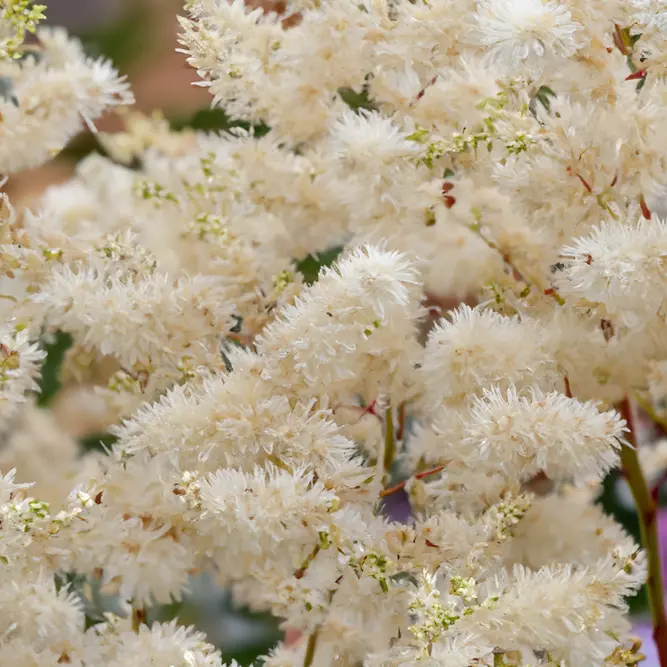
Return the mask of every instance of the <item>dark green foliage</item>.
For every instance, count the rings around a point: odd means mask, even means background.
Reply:
[[[235,120],[226,115],[224,111],[219,107],[200,109],[191,116],[171,119],[170,124],[174,130],[192,129],[207,132],[217,132],[226,131],[238,127],[247,130],[253,129],[254,136],[261,137],[268,133],[270,128],[266,125],[262,123],[252,126],[248,122]]]
[[[60,371],[67,350],[71,347],[73,340],[70,334],[58,331],[51,342],[44,344],[47,356],[41,370],[37,403],[40,406],[45,406],[49,404],[61,386],[59,379]]]
[[[541,104],[548,113],[550,111],[551,99],[556,97],[556,93],[550,88],[548,86],[542,85],[538,90],[530,101],[529,106],[531,112],[535,117],[537,113],[537,103]]]
[[[127,9],[116,22],[77,35],[82,42],[87,53],[94,57],[104,56],[113,62],[115,67],[121,72],[125,72],[134,64],[149,53],[153,46],[151,39],[156,33],[146,28],[151,20],[151,12],[150,5],[138,2],[129,4]]]
[[[315,255],[310,255],[297,262],[297,269],[302,275],[306,283],[310,285],[317,280],[321,267],[329,266],[335,262],[343,248],[339,246]]]
[[[79,440],[79,444],[84,451],[108,451],[118,439],[116,437],[108,433],[102,433],[87,436]]]
[[[368,95],[368,91],[365,86],[360,93],[348,88],[339,89],[339,95],[348,106],[355,111],[360,109],[371,110],[377,110],[377,106],[371,101]]]

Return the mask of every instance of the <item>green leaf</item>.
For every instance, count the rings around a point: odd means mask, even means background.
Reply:
[[[78,35],[84,46],[85,51],[92,56],[102,56],[108,58],[119,71],[127,71],[134,62],[149,54],[156,43],[153,38],[157,35],[149,28],[153,18],[150,10],[146,3],[128,3],[129,9],[116,21],[93,30],[82,32]]]
[[[185,603],[182,601],[174,601],[170,603],[152,606],[147,611],[147,622],[150,626],[154,622],[166,623],[178,618],[183,625],[188,619],[184,617],[184,611]]]
[[[556,93],[548,86],[542,85],[534,96],[530,103],[531,110],[535,113],[535,102],[540,102],[547,112],[548,110],[549,112],[551,103],[550,99],[556,97]]]
[[[56,333],[53,341],[48,343],[44,346],[47,354],[46,359],[42,367],[38,394],[37,405],[42,407],[47,406],[61,387],[61,384],[59,379],[61,367],[67,351],[73,343],[72,335],[59,331]]]
[[[371,101],[368,95],[368,91],[365,86],[360,93],[348,88],[343,88],[338,91],[341,98],[352,110],[357,111],[360,109],[364,109],[373,111],[377,110],[377,106]]]
[[[250,665],[261,656],[267,654],[277,643],[283,639],[283,633],[278,629],[279,621],[271,615],[251,612],[249,609],[231,604],[223,612],[223,624],[225,617],[230,620],[235,617],[247,623],[251,623],[253,628],[252,633],[253,638],[251,642],[242,646],[227,647],[223,644],[220,648],[226,662],[236,661],[241,665]]]
[[[98,451],[103,452],[110,448],[117,441],[117,437],[108,433],[104,433],[100,434],[96,434],[87,436],[79,440],[79,444],[83,450],[87,452],[92,451]]]
[[[297,269],[303,276],[305,282],[309,285],[313,283],[317,280],[320,271],[324,266],[329,266],[335,262],[343,248],[341,247],[336,247],[315,255],[310,254],[297,262]]]
[[[248,131],[252,128],[256,137],[261,137],[268,133],[270,129],[267,125],[261,123],[254,126],[245,121],[234,120],[225,113],[223,109],[215,107],[200,109],[191,116],[171,119],[170,124],[173,130],[191,129],[205,132],[228,131],[233,128],[241,128]]]

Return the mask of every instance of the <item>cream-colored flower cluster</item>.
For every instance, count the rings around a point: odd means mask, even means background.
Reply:
[[[5,450],[0,458],[0,665],[221,666],[223,658],[198,633],[168,623],[144,624],[146,607],[180,598],[194,572],[209,571],[245,605],[274,614],[301,639],[272,649],[265,666],[631,666],[640,658],[630,635],[625,601],[646,579],[646,554],[594,503],[600,482],[635,436],[628,419],[638,404],[659,419],[667,408],[667,149],[667,5],[658,0],[288,0],[264,11],[237,0],[194,0],[182,21],[182,49],[219,106],[241,126],[220,134],[171,131],[166,121],[127,114],[123,133],[99,136],[109,157],[88,156],[68,183],[49,189],[34,210],[18,217],[4,199],[0,250],[3,323],[0,333],[0,401]],[[58,31],[38,31],[38,48],[0,63],[7,91],[0,103],[0,171],[6,174],[39,163],[106,108],[131,101],[126,85],[107,63],[87,60],[78,45]],[[117,440],[107,451],[76,458],[73,442],[32,398],[48,341],[60,330],[73,338],[61,370],[62,381],[76,388],[80,412],[95,411]],[[83,602],[63,581],[74,574],[118,600],[119,611],[87,629]],[[299,272],[303,258],[341,247],[337,261],[307,285]],[[384,504],[407,492],[412,518],[397,522]],[[640,458],[666,465],[662,446]]]

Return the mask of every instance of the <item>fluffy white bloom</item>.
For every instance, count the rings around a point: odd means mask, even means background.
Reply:
[[[83,630],[84,624],[83,610],[76,594],[64,587],[57,591],[53,577],[45,573],[35,578],[24,580],[4,580],[0,586],[0,601],[2,605],[2,614],[0,618],[0,629],[3,639],[21,639],[30,645],[32,650],[39,651],[49,650],[57,655],[71,644],[75,645]]]
[[[579,45],[579,25],[572,17],[566,6],[555,0],[482,0],[479,4],[475,17],[477,30],[476,34],[479,44],[488,48],[488,58],[509,72],[515,67],[523,67],[530,72],[539,72],[551,59],[568,58],[575,53]]]
[[[261,370],[261,359],[249,355],[243,356],[230,355],[230,362],[237,370],[225,377],[209,377],[198,392],[190,388],[176,387],[155,404],[141,410],[121,427],[114,430],[119,436],[117,451],[132,454],[139,452],[160,452],[177,457],[184,469],[214,471],[224,465],[251,472],[256,466],[279,460],[284,465],[297,468],[307,465],[322,479],[337,486],[354,487],[370,475],[357,455],[354,443],[344,437],[332,421],[330,411],[316,410],[312,401],[291,401],[287,396],[273,395],[273,386],[257,377]],[[243,365],[250,365],[251,373],[244,372]]]
[[[471,657],[483,658],[500,647],[507,651],[532,652],[528,647],[538,645],[562,659],[575,659],[585,654],[592,664],[603,665],[608,652],[613,650],[613,642],[599,636],[600,631],[614,632],[623,631],[625,623],[618,609],[623,607],[622,595],[629,590],[636,590],[637,582],[632,576],[617,577],[609,559],[602,558],[587,568],[573,568],[569,566],[552,566],[533,571],[519,566],[499,577],[479,584],[469,579],[454,576],[446,589],[436,576],[424,574],[411,606],[416,618],[410,629],[415,640],[399,642],[391,651],[387,662],[378,664],[403,664],[409,655],[414,659],[433,653],[432,649],[439,645],[443,655],[451,659],[452,664],[467,664]],[[530,619],[524,619],[523,603],[528,603],[535,612]],[[576,637],[569,642],[564,639],[572,634]]]
[[[667,228],[661,220],[639,220],[635,225],[612,221],[598,227],[587,237],[576,239],[573,244],[562,249],[561,254],[568,263],[558,281],[559,288],[563,293],[596,305],[601,305],[606,313],[625,324],[637,327],[648,318],[659,316],[664,309],[664,297],[665,283],[663,266],[667,255]]]
[[[65,144],[82,126],[82,120],[90,125],[108,107],[133,103],[133,97],[125,81],[107,61],[87,59],[76,41],[68,42],[61,29],[39,29],[38,35],[43,49],[37,58],[29,55],[2,72],[11,83],[14,102],[4,97],[0,102],[0,111],[2,115],[0,161],[2,172],[7,173],[38,165],[51,157],[52,153],[61,150]]]
[[[194,527],[187,523],[188,506],[181,494],[174,493],[182,478],[168,457],[150,457],[137,455],[123,465],[112,455],[101,460],[93,479],[81,484],[72,491],[70,502],[84,504],[85,520],[75,522],[59,537],[67,546],[63,559],[68,569],[95,576],[104,584],[114,585],[123,598],[142,605],[156,600],[163,603],[180,598],[188,582],[188,574],[197,566],[198,552]]]
[[[220,653],[208,642],[203,634],[191,628],[179,626],[175,621],[168,623],[154,623],[150,628],[144,624],[137,632],[119,627],[112,620],[99,626],[95,626],[88,631],[88,646],[86,646],[86,657],[93,664],[104,664],[115,667],[138,667],[149,664],[159,667],[170,667],[174,665],[182,665],[186,667],[223,667]],[[228,667],[238,667],[236,662],[231,662]]]
[[[555,364],[546,345],[545,333],[539,323],[528,318],[507,317],[490,310],[479,310],[463,305],[451,314],[451,321],[441,320],[430,333],[425,349],[420,372],[427,390],[426,397],[436,409],[443,401],[460,399],[470,394],[478,394],[490,385],[525,387],[544,382],[545,389],[553,385]]]
[[[614,642],[603,638],[600,633],[622,631],[626,624],[616,611],[623,603],[622,595],[636,587],[635,581],[627,587],[628,576],[625,581],[616,578],[610,563],[602,560],[590,568],[575,569],[570,566],[546,567],[534,572],[517,566],[512,573],[514,583],[496,602],[486,608],[482,607],[458,621],[454,627],[460,632],[478,635],[491,646],[502,645],[519,651],[522,647],[538,644],[566,660],[576,660],[585,655],[592,664],[603,665],[607,656],[613,649]],[[533,611],[527,615],[522,608],[525,603]],[[515,623],[517,618],[523,619],[519,624]]]
[[[17,331],[10,327],[5,326],[0,329],[0,417],[4,420],[10,417],[25,400],[26,393],[37,389],[37,379],[45,354],[39,346],[30,341],[27,331]]]
[[[261,60],[269,47],[270,42],[278,38],[280,31],[273,21],[262,22],[262,9],[256,8],[252,10],[241,0],[223,4],[199,3],[189,3],[192,18],[188,20],[181,19],[181,26],[184,31],[180,42],[187,47],[188,61],[198,72],[218,101],[228,103],[234,100],[235,116],[252,116],[252,105],[260,91],[255,89],[256,83],[248,74],[263,74]],[[236,48],[241,42],[245,46],[241,51]],[[209,82],[209,76],[214,80]]]
[[[603,476],[619,462],[654,484],[665,462],[664,442],[632,449],[623,440],[641,441],[652,431],[631,416],[639,403],[661,420],[666,395],[664,225],[659,216],[667,177],[667,67],[663,0],[291,0],[280,2],[187,0],[180,41],[190,63],[235,126],[226,133],[173,132],[164,118],[125,114],[123,132],[99,137],[107,154],[83,159],[69,182],[50,188],[31,212],[21,213],[0,195],[0,290],[4,326],[0,336],[0,663],[22,667],[73,665],[223,667],[219,653],[196,630],[147,622],[150,607],[182,599],[196,573],[229,588],[235,602],[275,615],[289,633],[266,657],[268,667],[536,665],[633,665],[641,658],[630,640],[625,601],[659,564],[593,502]],[[20,43],[39,18],[28,0],[0,3],[0,171],[7,174],[43,161],[106,110],[132,100],[125,82],[106,61],[91,59],[59,29],[42,30],[35,46]],[[80,457],[76,438],[93,428],[108,430],[116,442]],[[44,386],[57,396],[32,400],[45,348]],[[655,509],[645,495],[638,502],[648,531]],[[73,584],[56,590],[64,571]]]
[[[493,388],[471,399],[469,415],[462,415],[462,439],[449,442],[445,454],[472,466],[479,464],[499,469],[510,477],[517,475],[523,477],[544,471],[549,477],[563,479],[573,478],[581,480],[591,476],[601,476],[615,465],[625,432],[625,423],[615,411],[600,412],[595,404],[588,402],[584,403],[556,392],[544,394],[536,389],[527,395],[518,394],[513,387],[506,392]],[[443,423],[439,430],[447,432],[447,424]]]
[[[202,483],[200,489],[201,504],[208,526],[201,528],[210,532],[220,549],[219,569],[231,578],[240,577],[245,570],[261,565],[255,559],[262,559],[266,552],[280,552],[280,560],[289,559],[293,569],[297,569],[307,554],[321,539],[320,535],[329,536],[329,514],[337,509],[338,500],[335,494],[326,490],[320,482],[313,483],[312,477],[298,470],[291,472],[270,469],[266,471],[258,470],[248,475],[230,470],[217,472]]]
[[[208,330],[215,328],[208,336],[215,338],[220,327],[225,328],[225,321],[230,315],[223,288],[212,278],[199,277],[174,284],[166,274],[154,274],[138,280],[112,273],[109,280],[94,270],[74,272],[68,266],[52,274],[51,281],[34,300],[48,308],[50,325],[81,335],[85,345],[98,347],[102,354],[117,356],[121,362],[131,367],[139,360],[145,361],[158,355],[172,355],[176,358],[191,346],[195,337],[205,338]],[[176,334],[176,328],[181,328],[181,334]]]
[[[332,131],[332,141],[339,154],[352,164],[359,163],[366,164],[370,167],[380,168],[384,165],[395,164],[395,160],[416,155],[419,149],[419,145],[406,139],[407,135],[401,132],[391,119],[384,117],[376,112],[362,112],[358,113],[347,111],[339,118]]]
[[[302,295],[293,306],[287,306],[257,339],[257,349],[266,359],[261,376],[279,387],[288,388],[297,395],[302,393],[337,395],[358,392],[372,400],[384,392],[399,397],[411,380],[411,371],[415,353],[414,336],[417,320],[421,315],[417,275],[412,266],[396,253],[379,251],[372,247],[362,247],[341,260],[334,269],[325,269],[316,284]]]

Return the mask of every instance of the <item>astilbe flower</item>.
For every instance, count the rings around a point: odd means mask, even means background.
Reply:
[[[664,445],[638,451],[633,415],[638,402],[659,421],[665,412],[665,333],[664,224],[657,212],[667,180],[666,48],[661,4],[620,0],[291,1],[265,11],[238,0],[189,0],[182,22],[181,48],[217,104],[243,125],[221,134],[172,130],[160,119],[126,114],[123,132],[98,136],[110,157],[88,156],[69,182],[49,188],[33,210],[18,215],[3,196],[0,234],[4,328],[0,332],[0,420],[6,444],[0,462],[0,663],[15,665],[223,665],[223,656],[200,634],[172,623],[147,623],[146,607],[182,597],[194,572],[209,572],[242,603],[275,616],[297,641],[276,645],[265,658],[266,667],[442,665],[632,665],[641,657],[631,637],[625,600],[648,579],[657,628],[665,624],[655,576],[655,494],[638,494],[648,553],[594,504],[602,476],[621,464],[634,491],[644,488],[641,466],[665,465]],[[132,101],[126,82],[105,62],[91,60],[59,30],[39,30],[35,52],[18,43],[37,15],[9,20],[5,1],[0,46],[0,74],[8,89],[0,103],[0,170],[4,175],[40,163],[107,108]],[[72,338],[59,378],[77,392],[80,412],[94,408],[116,439],[106,450],[78,457],[49,410],[33,404],[45,347],[58,334]],[[86,588],[76,587],[77,577],[116,599],[116,609],[88,628]],[[328,250],[339,256],[311,285],[302,276],[306,260]],[[382,508],[397,492],[410,500],[411,516],[391,519]],[[667,640],[657,633],[665,665]]]

